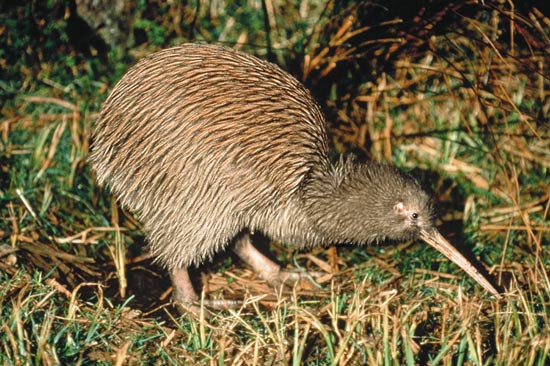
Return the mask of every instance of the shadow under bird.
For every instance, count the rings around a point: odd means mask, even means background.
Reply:
[[[388,240],[401,241],[421,238],[459,266],[489,292],[498,297],[498,292],[484,276],[436,230],[430,198],[413,179],[391,166],[374,162],[359,164],[352,157],[333,163],[328,158],[329,149],[324,116],[309,92],[293,77],[275,65],[244,53],[214,45],[186,44],[158,52],[143,59],[130,69],[116,85],[102,107],[94,134],[90,160],[100,183],[107,183],[112,193],[142,221],[151,252],[169,272],[173,283],[175,301],[189,305],[199,300],[188,275],[188,268],[202,263],[229,246],[264,279],[273,285],[298,280],[293,272],[285,270],[262,254],[252,245],[249,232],[259,231],[275,240],[296,245],[302,248],[343,243],[369,244]]]

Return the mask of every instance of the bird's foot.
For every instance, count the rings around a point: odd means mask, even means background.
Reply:
[[[219,310],[232,308],[236,308],[242,305],[242,301],[228,300],[213,300],[205,299],[201,300],[194,289],[188,273],[187,269],[176,269],[170,272],[173,288],[172,300],[177,310],[181,314],[186,314],[190,313],[199,317],[210,318],[213,314],[211,310]]]
[[[217,300],[208,299],[189,301],[186,299],[178,299],[174,296],[172,300],[177,311],[181,314],[191,314],[199,318],[210,319],[214,316],[213,311],[220,310],[235,309],[241,307],[243,303],[242,301],[234,300],[215,299]]]
[[[309,283],[314,283],[315,279],[323,276],[323,273],[317,272],[310,272],[288,269],[283,269],[279,267],[277,271],[273,271],[260,273],[260,275],[263,279],[267,281],[269,285],[275,288],[280,288],[281,286],[288,287],[293,287],[297,285]]]
[[[323,276],[319,272],[309,273],[305,271],[300,271],[284,269],[279,265],[267,257],[252,245],[249,234],[244,234],[236,240],[233,250],[241,259],[253,268],[256,273],[263,279],[267,281],[272,287],[279,288],[282,286],[291,287],[299,283],[312,282],[314,278]]]

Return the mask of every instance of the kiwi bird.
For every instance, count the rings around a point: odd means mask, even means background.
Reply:
[[[90,161],[100,184],[106,184],[123,205],[136,213],[143,224],[150,251],[170,273],[176,302],[191,304],[198,298],[189,278],[188,268],[202,263],[229,246],[267,281],[274,284],[293,278],[292,274],[260,253],[251,242],[249,233],[258,231],[272,239],[305,248],[343,243],[369,244],[385,241],[403,241],[420,238],[449,258],[492,294],[498,296],[498,292],[484,276],[436,230],[431,199],[414,179],[391,166],[373,161],[361,164],[351,157],[332,163],[330,159],[325,119],[318,105],[302,84],[278,66],[242,52],[215,45],[185,44],[155,53],[141,60],[122,77],[103,104],[94,132]]]

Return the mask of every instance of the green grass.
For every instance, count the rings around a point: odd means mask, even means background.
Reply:
[[[424,13],[413,4],[407,11],[419,17],[410,17],[397,9],[352,2],[257,2],[240,8],[200,1],[198,7],[178,2],[136,3],[123,9],[132,37],[116,44],[105,56],[91,44],[77,45],[70,42],[66,2],[24,3],[7,9],[0,19],[0,302],[0,365],[189,365],[547,365],[550,361],[550,217],[550,84],[548,80],[550,20],[535,9],[528,10],[515,3],[460,4],[451,9],[428,3]],[[221,256],[198,270],[208,298],[245,299],[244,307],[217,313],[211,320],[179,315],[169,304],[169,279],[143,251],[144,240],[139,223],[96,183],[87,163],[91,132],[100,107],[114,83],[135,60],[158,49],[190,40],[227,44],[274,60],[306,83],[327,113],[334,149],[387,160],[412,173],[434,191],[442,231],[467,254],[473,255],[505,292],[501,301],[488,296],[476,283],[432,249],[418,242],[360,248],[349,246],[301,253],[272,242],[272,253],[284,264],[327,273],[318,287],[311,285],[277,293],[239,263]]]

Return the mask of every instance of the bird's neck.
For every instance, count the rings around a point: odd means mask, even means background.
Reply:
[[[323,244],[353,243],[364,244],[384,240],[380,219],[376,217],[376,199],[373,199],[373,205],[364,206],[365,201],[358,198],[365,195],[365,185],[358,185],[355,175],[360,165],[351,160],[341,160],[327,169],[320,170],[312,173],[304,194],[304,205],[311,229]]]

